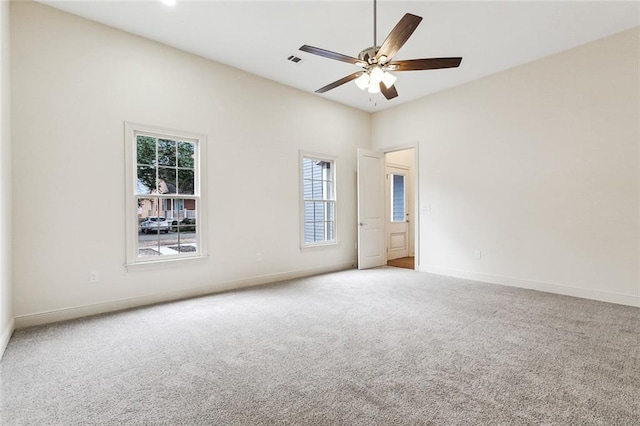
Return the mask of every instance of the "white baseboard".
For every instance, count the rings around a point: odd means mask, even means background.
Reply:
[[[2,359],[2,357],[12,335],[15,329],[15,320],[13,319],[12,318],[7,327],[2,334],[0,338],[0,359]]]
[[[635,296],[587,289],[549,283],[497,276],[472,272],[454,270],[435,266],[425,265],[420,271],[453,277],[478,281],[508,286],[535,290],[545,292],[582,298],[636,307],[640,307],[640,296]]]
[[[112,301],[29,314],[15,317],[15,325],[17,329],[67,320],[126,309],[187,298],[201,296],[236,289],[315,275],[349,269],[355,267],[355,261],[337,264],[302,270],[298,270],[265,275],[244,279],[219,283],[193,288],[184,289],[149,295],[116,300]]]

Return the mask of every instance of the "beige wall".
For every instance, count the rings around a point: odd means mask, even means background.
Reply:
[[[9,2],[0,1],[0,8],[0,358],[3,353],[13,328],[12,297],[12,275],[11,234],[12,225],[11,220],[11,212],[12,208],[11,199],[11,142],[10,119],[10,57],[9,40],[10,34],[9,27]]]
[[[12,4],[12,30],[14,189],[15,316],[17,324],[23,325],[149,301],[278,279],[290,273],[349,266],[355,262],[355,155],[357,147],[367,147],[370,142],[370,115],[124,32],[34,3]],[[128,272],[125,268],[124,175],[124,122],[128,121],[208,134],[207,195],[209,222],[208,244],[210,255],[208,262],[153,271]],[[337,156],[339,246],[300,250],[298,149]],[[89,270],[100,271],[100,283],[88,284]],[[57,317],[29,315],[68,308]],[[262,262],[256,261],[258,252],[262,253]],[[98,305],[84,309],[72,309],[94,304]]]
[[[562,53],[376,114],[373,119],[373,143],[377,149],[419,141],[419,161],[421,216],[420,263],[423,270],[631,304],[639,304],[639,147],[640,88],[639,81],[640,29],[636,28]],[[474,250],[482,250],[482,259],[474,259]]]

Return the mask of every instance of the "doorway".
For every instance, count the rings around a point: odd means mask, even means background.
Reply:
[[[415,231],[413,218],[415,209],[414,171],[415,165],[415,148],[409,148],[385,153],[385,234],[387,261],[387,265],[409,269],[416,269],[415,258]]]
[[[419,181],[418,158],[419,146],[417,142],[400,148],[376,151],[361,148],[357,149],[357,214],[358,232],[356,248],[358,255],[358,269],[366,269],[387,265],[419,270],[420,247],[417,236],[420,228],[417,207],[419,203]],[[389,260],[390,247],[393,258],[396,254],[404,257]],[[391,192],[397,198],[394,204],[391,199]],[[387,166],[393,167],[387,178]],[[391,178],[392,174],[404,177]],[[391,182],[395,182],[393,190]]]

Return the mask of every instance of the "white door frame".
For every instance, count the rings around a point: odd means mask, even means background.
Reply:
[[[419,168],[419,141],[414,141],[416,142],[391,147],[381,148],[378,150],[384,154],[392,152],[410,149],[414,149],[414,162],[412,170],[413,178],[413,206],[412,219],[414,222],[414,246],[415,258],[414,269],[419,272],[420,246],[420,194],[419,187],[420,189]],[[385,237],[387,232],[385,222]]]

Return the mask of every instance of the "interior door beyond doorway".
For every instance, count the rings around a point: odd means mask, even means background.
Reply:
[[[410,256],[409,211],[408,204],[409,175],[410,171],[407,167],[392,165],[387,165],[386,172],[386,203],[387,233],[386,237],[387,241],[387,260],[391,260]]]

